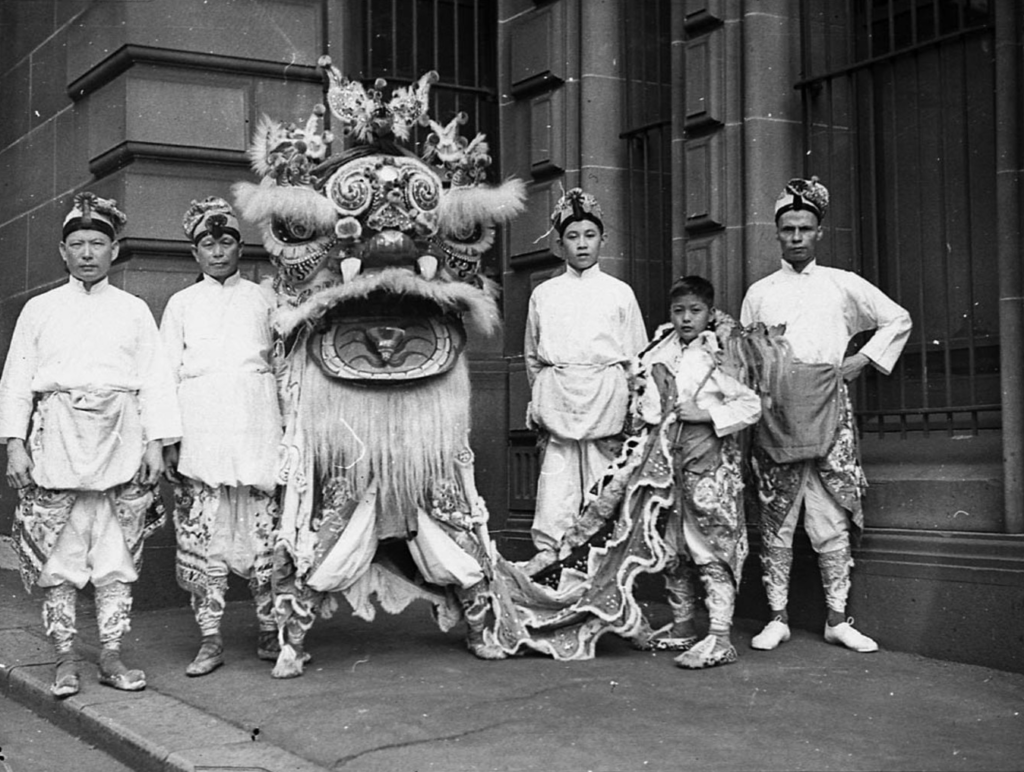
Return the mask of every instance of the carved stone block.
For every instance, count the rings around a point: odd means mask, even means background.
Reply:
[[[530,172],[535,179],[562,173],[565,169],[563,95],[560,90],[533,99],[530,103]]]
[[[691,41],[687,42],[685,51],[686,63],[686,128],[688,132],[717,128],[724,123],[723,108],[723,98],[724,92],[723,75],[724,69],[721,54],[722,34],[719,30]]]
[[[525,16],[514,22],[510,36],[510,90],[512,95],[517,98],[542,90],[555,88],[565,80],[564,64],[565,60],[562,29],[564,8],[561,3],[540,9],[536,13]]]
[[[712,135],[700,139],[688,141],[686,147],[686,227],[689,232],[721,227],[723,223],[723,206],[724,186],[721,177],[720,149],[721,135]]]

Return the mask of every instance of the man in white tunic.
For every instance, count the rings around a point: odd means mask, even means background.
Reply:
[[[176,379],[183,426],[182,443],[164,449],[168,477],[177,483],[174,517],[177,541],[176,574],[179,585],[191,593],[192,605],[202,638],[200,650],[186,669],[187,676],[203,676],[223,664],[223,642],[220,629],[230,572],[248,579],[259,624],[258,657],[274,661],[279,653],[270,580],[273,560],[272,538],[278,511],[275,493],[276,462],[282,427],[275,380],[270,361],[273,344],[269,319],[275,305],[273,292],[242,277],[238,269],[242,248],[238,220],[226,200],[212,197],[192,204],[182,222],[203,273],[200,281],[170,297],[162,319],[161,332]]]
[[[860,463],[857,437],[846,382],[854,380],[868,364],[889,375],[909,336],[912,324],[908,312],[863,278],[851,272],[816,264],[815,247],[822,236],[821,221],[828,207],[828,190],[814,178],[791,180],[774,206],[782,259],[780,270],[750,286],[741,309],[742,324],[784,325],[794,362],[771,409],[765,409],[758,430],[753,459],[759,491],[762,541],[761,563],[772,619],[752,641],[753,649],[771,650],[790,638],[787,605],[794,529],[804,508],[804,527],[817,554],[827,604],[826,641],[863,653],[878,650],[877,642],[857,631],[845,614],[852,565],[851,534],[858,536],[863,526],[862,496],[867,484]],[[874,334],[858,352],[847,357],[847,347],[855,334],[873,330]]]
[[[575,187],[562,196],[550,216],[566,266],[565,272],[539,285],[530,296],[524,350],[532,397],[527,422],[539,430],[544,445],[532,532],[534,544],[540,551],[555,549],[583,503],[585,495],[614,456],[613,439],[622,434],[629,400],[630,366],[635,356],[647,345],[647,335],[635,294],[627,284],[602,272],[599,263],[601,246],[606,240],[601,210],[594,197]]]
[[[65,220],[59,249],[70,276],[68,283],[28,300],[18,319],[0,382],[0,435],[7,441],[7,483],[19,491],[20,503],[15,516],[14,535],[26,590],[36,585],[44,590],[43,621],[58,656],[52,694],[64,698],[79,691],[79,674],[74,652],[77,590],[93,582],[101,651],[99,663],[100,683],[131,692],[145,687],[145,673],[122,664],[119,644],[129,628],[132,583],[138,578],[144,537],[163,521],[156,484],[162,470],[161,446],[180,437],[180,424],[171,375],[150,310],[142,300],[110,285],[107,276],[119,250],[118,236],[127,219],[113,201],[82,192]]]

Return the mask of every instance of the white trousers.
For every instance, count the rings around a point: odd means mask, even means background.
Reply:
[[[53,551],[42,569],[37,585],[42,588],[53,587],[67,582],[81,589],[90,581],[98,588],[116,581],[131,583],[139,578],[113,506],[113,497],[109,492],[81,491],[78,495],[67,522],[59,535]]]
[[[584,503],[589,501],[589,490],[604,472],[610,460],[596,440],[568,440],[550,435],[543,457],[537,487],[535,514],[531,531],[534,544],[538,549],[557,549],[564,534],[579,514]]]
[[[211,576],[228,576],[230,572],[248,579],[251,573],[257,548],[252,538],[253,505],[251,499],[249,486],[222,486],[217,489],[216,509],[210,522],[211,538],[208,557],[207,573]]]
[[[771,546],[784,547],[792,547],[795,530],[799,521],[802,504],[805,511],[804,528],[816,553],[832,552],[850,546],[849,536],[850,524],[846,511],[838,505],[822,483],[814,461],[809,459],[804,465],[802,486],[784,522],[771,542]]]

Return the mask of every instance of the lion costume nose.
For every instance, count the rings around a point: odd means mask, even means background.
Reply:
[[[387,364],[396,352],[400,349],[405,338],[405,330],[399,327],[379,326],[367,329],[367,337],[382,361]]]

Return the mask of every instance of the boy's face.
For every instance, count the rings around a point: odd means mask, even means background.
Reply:
[[[671,300],[670,311],[670,319],[678,336],[685,344],[689,344],[707,329],[711,315],[711,308],[700,298],[695,295],[689,294],[676,297]]]
[[[569,266],[580,272],[584,271],[597,263],[599,259],[601,246],[604,242],[605,238],[601,229],[594,221],[587,219],[572,222],[564,230],[558,242],[561,247],[564,258]]]
[[[203,273],[222,283],[226,279],[236,273],[241,255],[241,244],[234,236],[223,232],[218,240],[208,233],[192,247],[193,254],[200,266]]]
[[[782,249],[782,256],[795,270],[800,271],[815,257],[816,244],[823,235],[816,215],[806,210],[791,210],[781,215],[777,224],[777,236]]]
[[[119,242],[113,240],[103,232],[96,230],[80,230],[72,231],[59,245],[59,250],[70,274],[81,281],[89,288],[107,276],[119,250]]]

